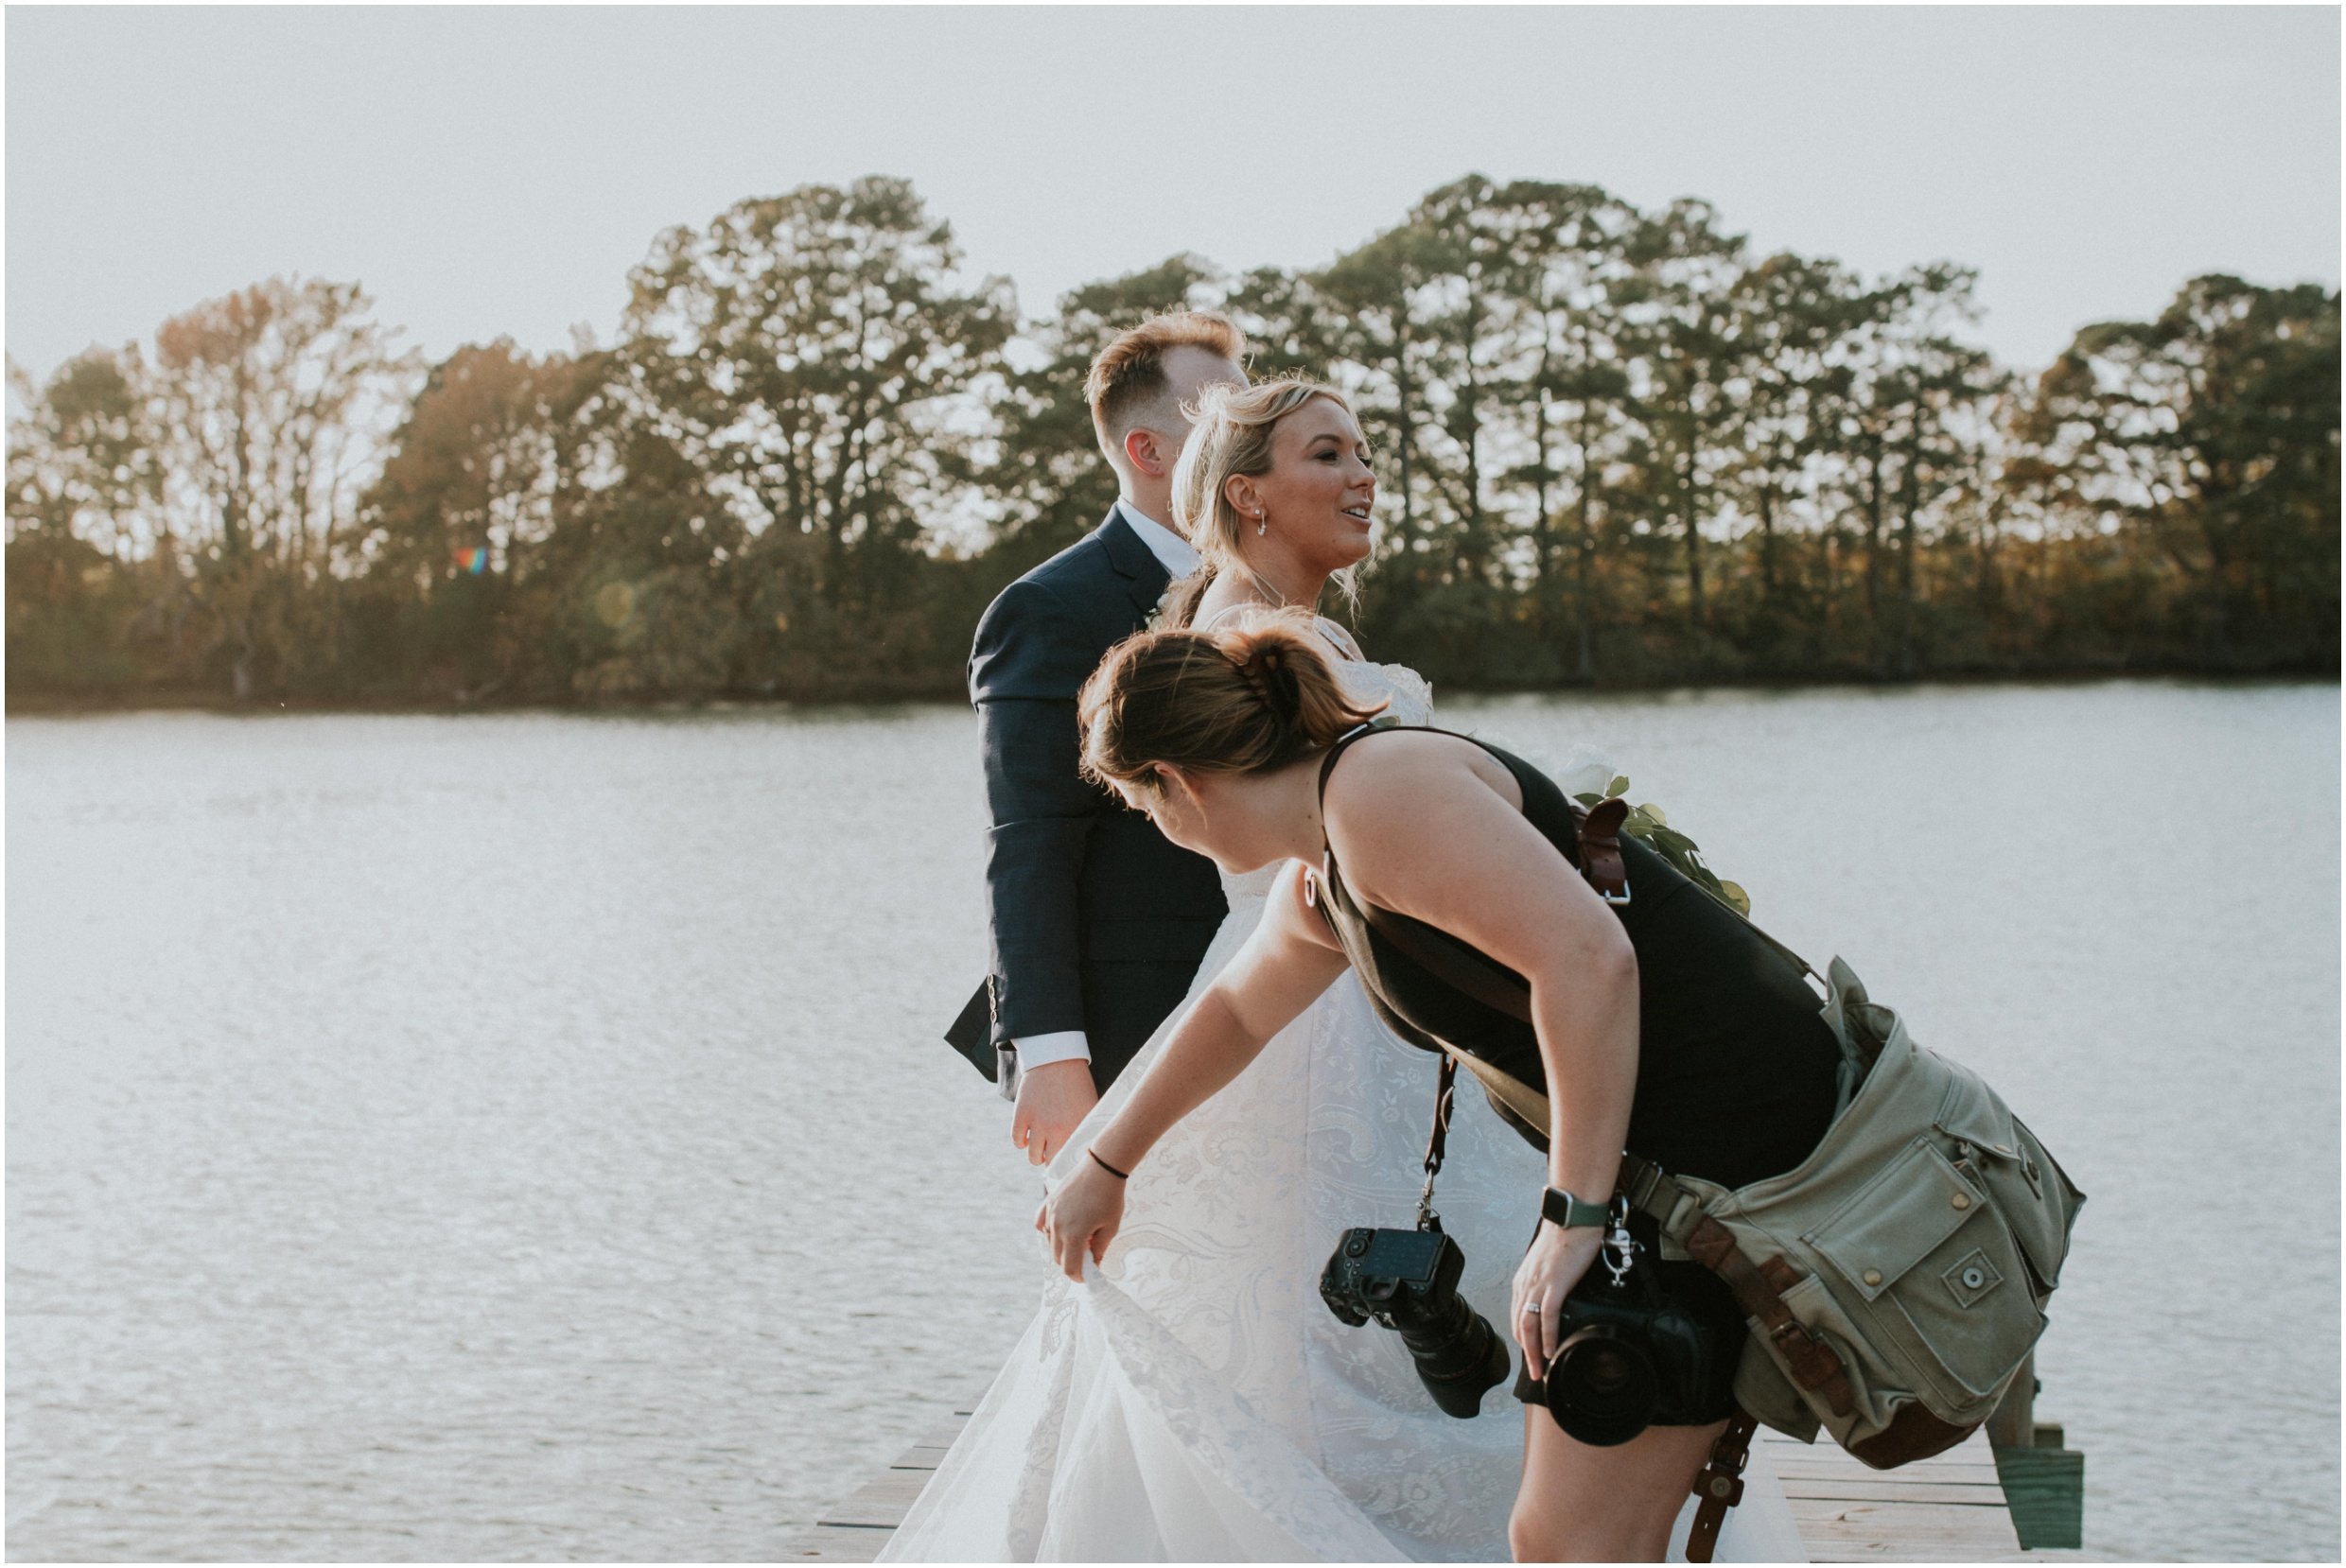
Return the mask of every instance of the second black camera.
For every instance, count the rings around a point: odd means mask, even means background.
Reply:
[[[1478,1415],[1482,1395],[1507,1378],[1513,1363],[1506,1342],[1457,1290],[1465,1262],[1456,1243],[1438,1228],[1356,1228],[1345,1231],[1323,1272],[1320,1288],[1323,1300],[1339,1320],[1357,1327],[1373,1320],[1399,1332],[1423,1384],[1441,1410],[1463,1420]]]

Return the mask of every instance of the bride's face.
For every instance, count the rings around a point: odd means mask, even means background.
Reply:
[[[1265,532],[1242,529],[1242,547],[1250,552],[1268,546],[1314,572],[1324,574],[1355,565],[1368,556],[1372,547],[1372,514],[1377,487],[1365,439],[1349,410],[1328,397],[1315,397],[1281,420],[1271,433],[1272,466],[1265,475],[1232,479],[1233,499],[1244,516],[1260,512]]]

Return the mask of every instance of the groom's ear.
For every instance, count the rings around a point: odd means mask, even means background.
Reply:
[[[1165,439],[1161,433],[1144,427],[1137,426],[1126,433],[1123,442],[1124,454],[1136,470],[1154,478],[1164,478],[1169,471],[1179,452],[1167,452]]]

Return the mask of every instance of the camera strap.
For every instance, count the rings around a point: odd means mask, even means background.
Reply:
[[[1445,1159],[1447,1130],[1452,1113],[1457,1063],[1454,1056],[1445,1050],[1441,1056],[1432,1125],[1424,1163],[1426,1177],[1418,1204],[1417,1229],[1440,1229],[1439,1217],[1432,1209],[1434,1183]]]

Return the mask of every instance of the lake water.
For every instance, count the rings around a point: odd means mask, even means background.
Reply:
[[[974,984],[984,950],[974,722],[947,706],[618,717],[114,717],[7,723],[7,1548],[11,1559],[770,1559],[795,1531],[984,1384],[1020,1330],[1038,1284],[1033,1174],[1007,1144],[1007,1107],[935,1037]],[[2040,1412],[2087,1454],[2089,1550],[2117,1558],[2336,1559],[2339,1551],[2339,689],[2142,684],[1459,701],[1445,716],[1551,760],[1597,743],[1752,894],[1762,923],[1816,959],[1839,950],[1934,1043],[1986,1071],[2092,1194],[2041,1354]]]

